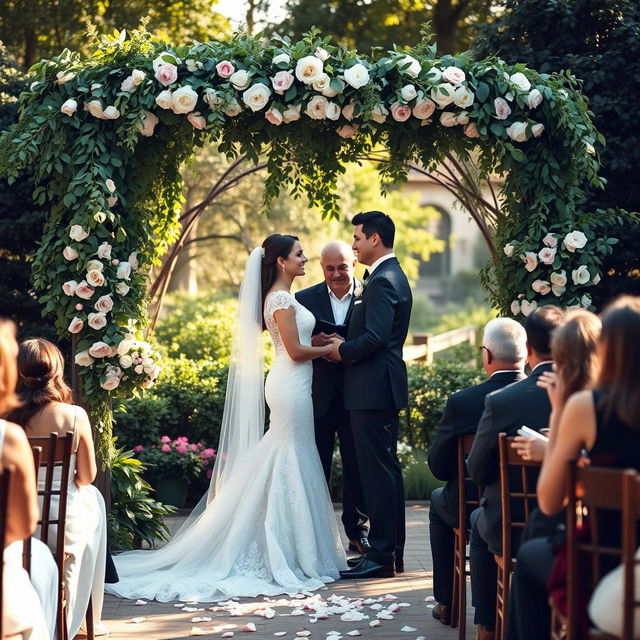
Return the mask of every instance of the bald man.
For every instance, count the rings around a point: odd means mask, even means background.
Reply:
[[[316,443],[327,481],[329,484],[336,433],[338,437],[343,471],[343,509],[342,520],[349,543],[349,550],[365,553],[369,550],[367,519],[350,422],[349,412],[345,409],[343,386],[344,371],[342,363],[335,363],[319,358],[313,361],[313,400]],[[332,336],[324,331],[336,330],[330,325],[338,325],[344,337],[353,306],[354,289],[359,283],[354,279],[355,256],[350,245],[346,242],[334,241],[323,247],[320,260],[325,280],[296,294],[297,300],[313,313],[317,321],[312,342],[316,346],[328,343]]]

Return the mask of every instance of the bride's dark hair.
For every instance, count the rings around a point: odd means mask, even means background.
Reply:
[[[285,234],[272,234],[262,242],[263,253],[261,275],[262,304],[264,308],[265,297],[277,278],[277,268],[278,270],[277,258],[281,257],[287,259],[295,242],[300,239],[296,236]]]

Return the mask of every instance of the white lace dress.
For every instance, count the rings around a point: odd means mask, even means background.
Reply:
[[[333,509],[315,444],[311,393],[312,362],[295,363],[287,354],[273,317],[274,311],[294,307],[301,344],[310,345],[315,318],[287,292],[279,291],[267,295],[264,314],[266,324],[276,348],[276,357],[265,384],[265,396],[271,412],[269,429],[236,474],[229,478],[192,527],[160,550],[127,552],[114,558],[120,579],[118,583],[106,585],[107,592],[128,598],[214,602],[233,596],[247,596],[290,594],[315,590],[338,578],[340,569],[346,568],[346,558],[339,536]]]

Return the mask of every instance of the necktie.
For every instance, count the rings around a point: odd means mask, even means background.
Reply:
[[[365,269],[363,276],[363,280],[367,280],[370,274],[369,273],[368,269]]]

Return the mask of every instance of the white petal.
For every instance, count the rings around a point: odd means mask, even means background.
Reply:
[[[142,606],[147,604],[147,601],[143,600],[137,600],[134,602],[134,606]]]
[[[403,632],[413,632],[417,630],[416,628],[408,626],[404,626],[401,630]]]
[[[135,617],[130,620],[131,623],[138,624],[144,622],[148,618],[144,617]]]

